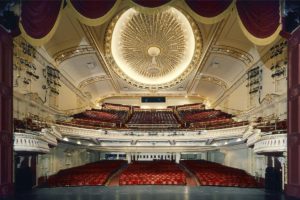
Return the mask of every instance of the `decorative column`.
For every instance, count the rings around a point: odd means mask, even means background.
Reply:
[[[13,194],[13,115],[12,103],[13,93],[12,84],[13,66],[13,40],[11,36],[0,26],[0,197],[9,195]]]
[[[282,189],[284,192],[285,186],[285,171],[286,159],[283,157],[282,157],[278,158],[278,159],[281,165],[281,169],[282,171],[281,170],[282,174]]]
[[[180,162],[180,158],[181,154],[180,153],[176,153],[175,156],[175,162],[178,163]]]
[[[287,134],[288,142],[287,148],[288,152],[288,180],[286,194],[295,197],[300,198],[300,122],[299,124],[300,118],[300,28],[298,27],[292,34],[288,41],[288,136]]]
[[[126,155],[128,163],[129,165],[131,162],[131,155],[132,157],[131,153],[128,153],[127,151]]]

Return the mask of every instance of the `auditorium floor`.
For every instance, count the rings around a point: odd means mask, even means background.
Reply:
[[[175,186],[133,186],[111,187],[101,186],[103,187],[92,186],[94,187],[76,187],[54,188],[44,188],[36,189],[29,193],[22,194],[18,194],[13,198],[9,198],[6,200],[290,200],[280,193],[268,193],[261,189],[234,188],[228,187],[197,187]]]

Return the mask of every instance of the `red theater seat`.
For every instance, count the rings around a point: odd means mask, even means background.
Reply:
[[[66,169],[60,171],[56,174],[49,177],[48,182],[48,186],[51,187],[78,186],[80,186],[84,185],[88,186],[97,185],[104,185],[107,180],[109,176],[126,163],[125,161],[99,161],[101,162],[92,163],[77,167]]]
[[[151,162],[135,162],[129,165],[128,168],[123,171],[120,177],[119,182],[120,185],[186,185],[186,177],[184,172],[180,169],[178,165],[169,161],[153,161]]]
[[[199,181],[200,185],[207,186],[216,186],[239,187],[261,187],[261,184],[257,183],[255,179],[244,171],[239,169],[229,167],[221,165],[221,164],[210,162],[202,160],[188,160],[180,162],[184,165],[189,169],[195,174]]]

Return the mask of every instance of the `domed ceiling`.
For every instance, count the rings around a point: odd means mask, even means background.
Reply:
[[[201,54],[201,36],[196,24],[192,21],[190,17],[173,7],[168,7],[161,12],[148,12],[144,13],[134,8],[131,8],[117,15],[111,22],[106,33],[105,50],[106,58],[112,67],[115,73],[132,85],[137,87],[150,89],[167,88],[174,86],[184,80],[199,63],[199,59]]]

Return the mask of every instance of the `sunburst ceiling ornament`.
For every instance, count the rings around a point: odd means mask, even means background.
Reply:
[[[197,25],[187,16],[173,7],[169,7],[162,11],[143,13],[131,8],[116,16],[112,21],[107,31],[106,38],[105,52],[108,62],[116,73],[122,78],[132,85],[142,88],[157,89],[170,87],[176,85],[186,78],[199,62],[201,51],[201,37]]]

